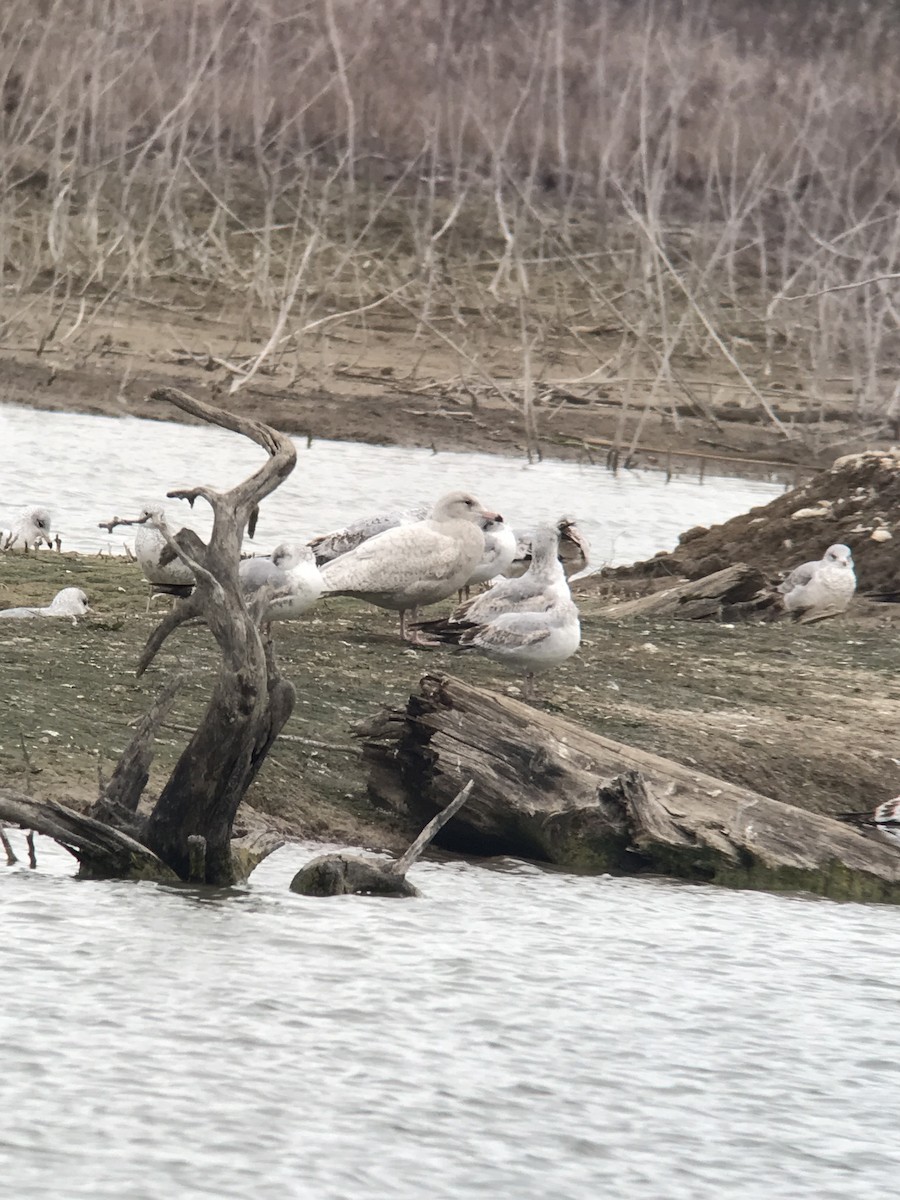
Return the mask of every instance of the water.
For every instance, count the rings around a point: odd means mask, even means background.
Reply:
[[[293,872],[321,848],[291,845],[263,864],[246,888],[221,896],[143,884],[72,882],[63,851],[39,846],[39,872],[0,869],[0,1034],[2,1041],[0,1169],[5,1195],[22,1200],[67,1197],[348,1200],[352,1197],[453,1200],[593,1200],[601,1196],[656,1200],[870,1200],[895,1195],[900,1149],[895,1143],[900,1040],[895,1014],[900,977],[894,910],[640,880],[576,877],[505,861],[496,870],[463,863],[421,863],[411,875],[424,894],[423,900],[303,899],[286,890]]]
[[[719,522],[781,494],[781,484],[721,477],[676,476],[667,484],[658,472],[623,472],[615,477],[602,467],[549,461],[529,466],[521,460],[482,454],[433,453],[424,450],[317,441],[308,449],[304,438],[298,443],[298,465],[291,477],[264,504],[254,545],[266,551],[282,540],[308,537],[340,526],[357,517],[435,498],[449,490],[465,487],[519,528],[572,513],[590,540],[595,564],[633,562],[674,546],[680,533],[693,525]],[[216,428],[144,421],[134,417],[110,418],[0,406],[0,528],[7,527],[25,504],[47,503],[67,550],[120,552],[131,531],[122,528],[111,536],[96,526],[114,516],[136,516],[143,501],[163,498],[168,490],[191,485],[232,486],[264,462],[264,452],[240,436]],[[208,533],[207,508],[201,500],[193,513],[184,502],[170,501],[172,519]]]

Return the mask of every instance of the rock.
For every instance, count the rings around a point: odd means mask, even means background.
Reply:
[[[350,894],[408,897],[419,896],[419,892],[405,877],[394,872],[391,864],[347,854],[341,853],[322,856],[313,860],[302,868],[291,881],[290,890],[301,895],[314,896],[330,896]]]

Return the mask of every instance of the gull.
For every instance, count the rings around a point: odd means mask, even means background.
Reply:
[[[512,669],[524,671],[526,697],[533,695],[533,676],[560,664],[576,652],[580,644],[580,622],[558,554],[559,530],[557,525],[540,526],[533,534],[531,564],[524,575],[500,581],[487,592],[458,607],[448,619],[421,623],[418,628],[435,637],[438,643],[454,645],[459,651],[473,650]]]
[[[900,795],[879,804],[875,809],[864,812],[850,812],[836,814],[837,819],[863,827],[869,827],[873,828],[896,845],[900,846]]]
[[[498,514],[487,511],[472,495],[457,490],[442,497],[424,520],[387,529],[324,565],[321,569],[327,594],[352,596],[377,606],[400,612],[400,638],[419,644],[423,641],[418,633],[408,634],[406,623],[406,612],[446,599],[467,582],[484,555],[484,537],[481,525],[485,519],[497,520]]]
[[[81,589],[74,587],[68,587],[58,592],[54,597],[49,606],[41,607],[18,607],[0,610],[0,618],[72,617],[82,616],[89,611],[88,597]]]
[[[42,542],[50,547],[51,515],[46,508],[35,506],[25,508],[14,526],[0,545],[0,549],[6,550],[14,548],[17,542],[21,542],[26,552],[31,548],[37,548]]]
[[[270,557],[257,557],[243,560],[239,567],[240,582],[248,599],[258,594],[266,587],[271,588],[264,615],[264,621],[297,617],[314,605],[323,591],[324,581],[316,563],[314,554],[310,547],[298,543],[286,542],[277,546]]]
[[[468,597],[470,588],[505,574],[511,565],[516,555],[518,540],[512,529],[501,517],[483,522],[484,552],[480,562],[460,593],[460,600],[464,599],[462,592]]]
[[[135,521],[118,523],[138,524],[135,536],[135,553],[140,570],[151,587],[151,596],[159,593],[180,596],[189,595],[196,583],[195,576],[189,567],[178,558],[173,555],[159,526],[168,526],[164,505],[155,502],[144,505]]]
[[[807,562],[793,569],[777,588],[782,595],[785,609],[808,621],[820,619],[846,611],[857,587],[851,549],[843,544],[836,544],[829,547],[821,560]]]
[[[354,549],[371,538],[391,528],[407,525],[426,519],[430,512],[429,506],[423,504],[363,518],[349,524],[345,527],[311,539],[308,545],[314,552],[316,563],[320,566]]]
[[[562,516],[557,523],[559,535],[559,556],[568,577],[586,570],[590,561],[590,548],[587,540],[571,516]],[[505,572],[510,575],[521,574],[526,567],[532,552],[533,531],[529,530],[519,535],[517,548],[512,565]]]

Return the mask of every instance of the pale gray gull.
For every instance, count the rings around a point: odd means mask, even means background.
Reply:
[[[518,540],[513,530],[501,517],[483,522],[484,551],[481,561],[464,587],[466,595],[471,587],[490,581],[506,572],[516,556]]]
[[[452,492],[441,498],[434,506],[429,517],[421,521],[388,529],[321,567],[326,594],[351,596],[400,613],[400,636],[405,640],[420,642],[419,633],[407,633],[406,615],[421,606],[436,603],[449,597],[467,582],[484,554],[483,520],[497,518],[498,514],[489,512],[472,496],[463,492]]]
[[[900,846],[900,795],[877,805],[875,809],[864,812],[849,812],[836,814],[838,819],[865,828],[872,828],[896,845]]]
[[[40,506],[32,506],[24,509],[12,529],[0,543],[0,549],[6,550],[14,548],[21,542],[26,553],[31,548],[37,549],[41,543],[51,546],[51,514],[48,509]]]
[[[590,563],[590,549],[588,541],[572,517],[562,516],[557,523],[559,535],[559,556],[568,578],[587,569]],[[533,530],[519,533],[517,549],[511,567],[505,572],[510,575],[521,574],[526,567],[531,556],[532,548]]]
[[[18,607],[0,610],[0,618],[74,617],[81,616],[89,611],[88,599],[84,591],[75,587],[68,587],[58,592],[48,606],[42,607]]]
[[[135,536],[135,553],[141,572],[150,585],[152,593],[160,593],[181,596],[188,595],[196,584],[195,576],[190,568],[172,553],[159,526],[169,528],[164,506],[158,503],[148,503],[143,506],[135,522],[119,522],[138,524]]]
[[[265,608],[264,621],[296,618],[315,604],[324,589],[324,581],[316,563],[314,553],[308,546],[297,543],[286,542],[278,545],[270,557],[257,557],[243,560],[239,567],[240,582],[245,593],[251,597],[267,586],[270,590],[270,597]]]
[[[318,565],[322,565],[356,548],[371,538],[389,529],[411,524],[423,520],[429,516],[430,506],[421,504],[359,519],[342,528],[314,538],[308,543],[314,554]]]
[[[857,588],[851,549],[843,544],[836,544],[829,547],[821,560],[807,562],[793,569],[778,587],[778,591],[783,594],[785,609],[807,620],[819,619],[846,611]]]

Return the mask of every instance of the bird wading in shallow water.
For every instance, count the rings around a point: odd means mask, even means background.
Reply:
[[[856,589],[856,579],[851,549],[843,544],[834,544],[827,549],[821,560],[807,562],[793,569],[778,587],[778,592],[782,594],[785,609],[806,621],[817,620],[844,612],[850,604]]]
[[[400,612],[400,637],[418,645],[423,641],[417,630],[411,633],[407,629],[407,613],[448,598],[468,581],[484,554],[483,521],[497,519],[499,515],[484,508],[476,498],[465,492],[455,491],[437,501],[426,520],[388,529],[321,567],[326,594],[351,596],[380,607]]]
[[[837,819],[865,828],[873,829],[900,848],[900,796],[883,802],[874,809],[863,812],[851,812],[836,814]]]

